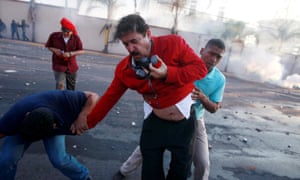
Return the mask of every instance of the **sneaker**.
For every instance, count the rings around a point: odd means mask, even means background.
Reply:
[[[121,180],[125,179],[125,176],[119,171],[113,176],[113,180]]]

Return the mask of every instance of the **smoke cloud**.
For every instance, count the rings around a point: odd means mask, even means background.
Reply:
[[[234,74],[238,77],[249,80],[259,82],[264,82],[278,85],[283,87],[292,88],[300,88],[300,74],[295,74],[289,75],[284,79],[284,75],[288,70],[284,67],[289,67],[284,64],[282,64],[281,57],[273,54],[265,50],[254,47],[244,47],[246,48],[238,47],[232,47],[232,51],[228,54],[227,61],[227,71]]]

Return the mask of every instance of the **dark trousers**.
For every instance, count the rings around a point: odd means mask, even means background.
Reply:
[[[140,142],[140,145],[143,159],[142,172],[142,180],[186,180],[188,175],[189,169],[189,165],[192,157],[191,144],[192,138],[194,134],[194,115],[191,115],[191,119],[184,119],[180,121],[176,122],[171,121],[163,120],[158,117],[153,113],[151,113],[148,118],[144,120]],[[165,178],[163,167],[163,157],[165,150],[169,150],[171,154],[171,160],[169,170],[167,176]]]
[[[67,90],[75,90],[76,80],[77,73],[71,73],[67,71],[66,74],[66,82]]]
[[[62,72],[54,71],[54,75],[56,83],[56,89],[59,90],[64,90],[65,88],[65,82],[66,84],[66,89],[69,90],[75,90],[76,80],[77,74],[76,72],[72,73],[68,72],[70,71]]]

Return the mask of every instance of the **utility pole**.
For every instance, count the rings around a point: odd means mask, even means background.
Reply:
[[[35,27],[36,23],[35,25],[36,21],[36,5],[35,0],[30,0],[29,13],[30,19],[32,23],[32,42],[35,42],[35,33],[36,35],[35,31],[36,29]]]
[[[231,54],[232,50],[232,46],[230,46],[228,53],[227,59],[224,70],[226,72],[228,72],[228,68],[230,61]]]
[[[292,65],[290,70],[289,75],[292,75],[294,72],[294,70],[297,64],[297,60],[300,54],[300,47],[296,49],[298,50],[294,53],[293,53],[295,57],[294,56],[294,61]]]

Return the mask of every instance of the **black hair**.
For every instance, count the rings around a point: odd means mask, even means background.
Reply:
[[[114,39],[118,39],[130,32],[137,32],[142,34],[145,35],[147,30],[149,29],[149,27],[145,22],[143,18],[139,15],[135,14],[131,14],[121,18],[121,19],[118,24],[116,30],[114,37]]]
[[[67,28],[63,27],[61,29],[62,32],[71,32],[71,30]]]
[[[220,39],[210,39],[207,43],[205,47],[205,48],[213,46],[217,46],[219,48],[223,50],[225,50],[225,43]]]
[[[39,140],[45,137],[50,131],[53,127],[54,121],[54,117],[52,111],[47,108],[42,107],[38,108],[37,108],[32,111],[27,115],[26,116],[22,122],[20,132],[21,136],[26,140],[30,141],[34,141]]]

